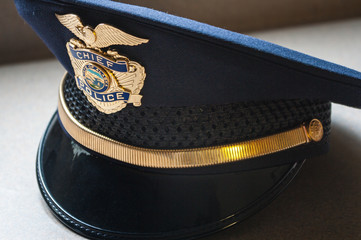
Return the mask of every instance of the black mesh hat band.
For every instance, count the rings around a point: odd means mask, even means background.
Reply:
[[[97,110],[93,111],[92,106],[87,106],[84,97],[74,85],[74,79],[66,74],[60,88],[59,114],[62,124],[71,137],[87,148],[108,157],[124,162],[139,166],[158,168],[181,168],[209,166],[240,161],[263,156],[319,141],[327,137],[329,130],[329,103],[317,101],[309,101],[307,105],[298,100],[293,101],[289,100],[269,103],[252,103],[232,104],[228,106],[204,106],[184,109],[178,107],[174,115],[174,109],[154,108],[138,109],[139,115],[129,114],[130,108],[127,114],[122,111],[111,115],[102,116]],[[134,145],[125,142],[128,138],[124,137],[125,141],[121,141],[123,134],[132,136],[140,134],[145,140],[159,137],[160,146],[169,141],[160,138],[174,135],[175,136],[188,137],[188,141],[198,141],[193,148],[150,148],[148,143],[144,146]],[[226,140],[216,145],[211,141],[206,145],[199,145],[202,141],[201,136],[212,138],[220,123],[229,122],[230,126],[225,124],[220,128],[222,133],[229,136],[238,137],[238,141],[229,142]],[[287,123],[287,127],[278,127],[277,132],[267,131],[268,127],[263,126],[255,128],[258,124],[275,124],[281,125]],[[309,119],[295,119],[296,113],[306,115]],[[195,130],[190,134],[189,131],[181,132],[189,126],[194,126]],[[161,135],[161,126],[168,129],[168,134]],[[143,130],[150,126],[153,126],[149,134]],[[194,113],[195,109],[204,109],[208,110]],[[148,120],[147,114],[152,114],[152,120]],[[270,122],[278,117],[280,122]],[[104,129],[112,134],[108,135],[104,134]],[[203,134],[202,130],[213,134]],[[174,124],[164,125],[166,121]],[[114,133],[117,133],[117,138],[113,139]],[[132,130],[127,133],[124,129]],[[211,119],[208,123],[205,119]],[[294,120],[294,126],[290,121]],[[171,142],[167,146],[173,146]],[[159,121],[158,125],[153,123]]]

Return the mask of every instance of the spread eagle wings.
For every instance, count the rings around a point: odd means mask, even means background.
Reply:
[[[126,33],[116,28],[106,24],[99,24],[95,29],[96,39],[94,43],[91,45],[99,48],[103,48],[112,45],[123,45],[134,46],[148,42],[148,40],[146,39],[139,38]]]
[[[77,15],[73,14],[69,14],[61,15],[55,14],[60,23],[70,30],[72,33],[82,40],[85,41],[85,37],[83,36],[79,30],[79,28],[84,28],[84,27],[80,19]]]
[[[69,14],[61,15],[56,14],[56,16],[60,22],[74,34],[88,45],[93,48],[102,48],[107,47],[111,45],[124,45],[133,46],[149,42],[147,41],[149,40],[136,37],[122,31],[118,29],[107,24],[100,24],[94,29],[92,33],[87,33],[89,32],[83,30],[90,30],[91,28],[87,26],[85,28],[77,15],[73,14]]]

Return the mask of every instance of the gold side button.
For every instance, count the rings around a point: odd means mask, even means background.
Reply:
[[[324,132],[322,123],[317,119],[314,119],[309,123],[307,131],[310,139],[311,139],[316,142],[320,142],[323,137]]]

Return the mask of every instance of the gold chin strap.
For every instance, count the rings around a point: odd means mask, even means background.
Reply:
[[[323,129],[322,124],[318,119],[313,119],[306,128],[304,124],[294,129],[265,137],[231,144],[210,147],[187,149],[176,149],[172,150],[160,149],[151,149],[132,146],[119,142],[97,133],[80,124],[71,114],[68,109],[63,94],[64,77],[60,85],[59,92],[58,114],[65,129],[77,142],[89,149],[106,156],[123,162],[139,166],[157,168],[186,168],[208,166],[234,162],[266,155],[292,148],[314,141],[320,141],[323,136]]]

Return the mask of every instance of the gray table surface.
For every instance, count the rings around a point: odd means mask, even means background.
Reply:
[[[285,191],[273,202],[263,210],[247,220],[229,229],[204,238],[208,240],[227,239],[361,239],[361,110],[333,104],[331,150],[327,155],[307,161],[300,173]],[[58,84],[64,73],[63,67],[56,60],[49,60],[12,65],[0,66],[0,136],[0,239],[83,239],[63,226],[55,219],[47,208],[39,192],[35,176],[35,161],[37,146],[51,116],[56,109]],[[263,32],[251,33],[251,35],[361,71],[361,18],[339,22],[328,23]]]

